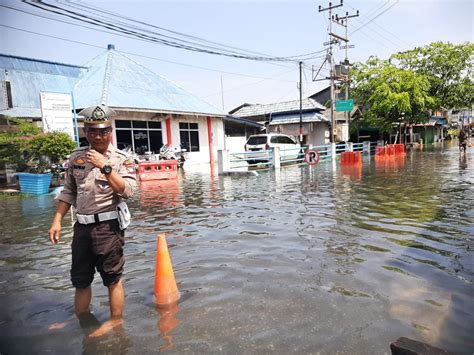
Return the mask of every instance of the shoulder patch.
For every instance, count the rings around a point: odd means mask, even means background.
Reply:
[[[123,163],[123,165],[127,166],[132,165],[136,164],[135,163],[133,159],[131,158],[126,159]]]

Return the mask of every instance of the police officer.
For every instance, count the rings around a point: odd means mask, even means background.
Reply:
[[[124,291],[121,279],[124,263],[123,251],[125,226],[119,224],[120,213],[117,212],[117,205],[121,206],[121,200],[130,198],[136,185],[134,161],[112,146],[112,130],[110,117],[116,113],[107,106],[99,105],[84,109],[78,114],[84,117],[84,132],[90,146],[76,149],[71,154],[64,188],[57,198],[59,202],[49,233],[50,240],[54,245],[59,242],[62,219],[72,205],[76,207],[77,221],[74,226],[72,249],[71,281],[75,289],[75,313],[79,317],[88,313],[92,295],[91,286],[96,269],[100,274],[104,285],[108,287],[109,295],[111,319],[121,323],[124,304]]]

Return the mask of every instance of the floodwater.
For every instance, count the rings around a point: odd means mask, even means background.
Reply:
[[[365,156],[362,168],[343,168],[326,161],[312,169],[305,167],[287,167],[277,171],[263,171],[257,176],[224,177],[185,170],[176,181],[145,183],[129,205],[134,217],[126,237],[126,307],[123,326],[100,338],[87,337],[98,326],[91,322],[81,326],[73,315],[73,291],[69,281],[70,249],[72,222],[69,213],[63,223],[63,238],[58,246],[51,246],[46,234],[56,206],[52,196],[0,196],[1,247],[0,252],[0,354],[67,353],[147,354],[162,351],[170,354],[193,353],[213,353],[390,354],[389,343],[402,336],[420,340],[459,354],[470,354],[474,351],[473,324],[474,268],[472,251],[474,247],[474,149],[463,159],[453,146],[408,153],[404,159],[382,164]],[[175,274],[182,297],[178,307],[167,311],[157,310],[153,304],[153,291],[156,235],[160,233],[166,233]],[[107,293],[97,274],[93,287],[93,311],[97,324],[109,318]]]

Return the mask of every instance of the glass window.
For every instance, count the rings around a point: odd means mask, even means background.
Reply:
[[[131,122],[133,122],[133,128],[147,128],[147,121],[139,121],[135,120]]]
[[[127,149],[129,147],[133,149],[133,144],[131,132],[130,130],[116,130],[117,146],[117,148],[123,150],[123,149]]]
[[[137,154],[141,155],[146,153],[145,152],[149,151],[148,133],[147,130],[133,130],[134,146],[134,150]]]
[[[180,140],[182,148],[189,152],[195,152],[200,150],[199,139],[199,132],[197,123],[187,123],[179,122],[180,132]]]
[[[250,136],[247,142],[248,145],[259,145],[266,144],[267,142],[267,136]]]
[[[160,130],[150,130],[149,132],[150,150],[154,152],[155,154],[159,153],[159,151],[163,144],[162,135],[162,131]]]
[[[126,120],[116,120],[116,129],[117,147],[120,149],[126,149],[130,146],[135,153],[141,155],[148,151],[151,151],[155,153],[159,153],[159,150],[163,144],[161,126],[161,122],[157,121],[144,121],[132,120],[134,121]]]
[[[131,126],[131,121],[125,120],[116,120],[115,123],[116,128],[130,128]]]
[[[161,122],[153,121],[148,121],[148,128],[153,129],[161,129]]]

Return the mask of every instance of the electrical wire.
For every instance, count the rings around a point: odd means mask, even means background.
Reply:
[[[118,25],[95,17],[87,14],[81,13],[50,4],[42,0],[23,0],[23,2],[29,5],[58,15],[67,17],[77,21],[87,23],[94,26],[105,28],[112,31],[146,40],[152,42],[190,51],[237,58],[258,61],[293,62],[297,60],[297,56],[287,57],[252,56],[231,50],[224,49],[206,45],[202,45],[160,34],[149,35],[137,30],[128,28],[122,24]],[[309,54],[314,55],[314,52]]]
[[[138,57],[143,58],[159,61],[176,65],[188,67],[203,70],[232,75],[245,77],[262,79],[267,80],[274,80],[282,82],[294,82],[289,80],[277,80],[272,78],[255,76],[239,73],[219,70],[198,66],[178,62],[170,61],[165,59],[148,56],[131,52],[116,50],[117,52]],[[45,34],[41,33],[18,28],[11,26],[0,24],[0,27],[3,27],[32,34],[46,37],[68,42],[78,44],[95,48],[104,49],[103,46],[96,45],[88,43],[78,41]]]

